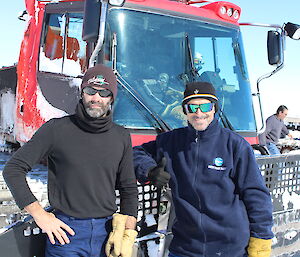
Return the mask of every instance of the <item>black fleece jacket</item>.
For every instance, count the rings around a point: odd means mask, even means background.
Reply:
[[[116,186],[120,191],[120,213],[137,217],[137,186],[133,168],[131,139],[129,134],[124,128],[113,123],[110,115],[103,119],[87,119],[80,102],[77,108],[76,114],[57,119],[53,119],[44,124],[27,143],[18,150],[7,163],[3,172],[3,176],[13,195],[19,208],[23,209],[24,207],[37,200],[30,190],[26,181],[26,173],[45,156],[48,156],[48,196],[51,206],[71,216],[79,218],[98,218],[110,216],[117,210],[115,190]]]

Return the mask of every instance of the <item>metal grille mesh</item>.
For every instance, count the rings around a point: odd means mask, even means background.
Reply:
[[[279,156],[266,156],[257,158],[257,162],[263,175],[265,179],[266,185],[269,189],[273,199],[274,211],[279,211],[283,210],[282,201],[282,194],[287,192],[290,194],[295,193],[300,194],[300,159],[299,155],[281,155]]]

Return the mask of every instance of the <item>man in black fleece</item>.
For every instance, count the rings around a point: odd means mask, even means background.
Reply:
[[[137,186],[132,163],[132,150],[130,134],[122,127],[113,123],[111,108],[117,94],[117,83],[115,75],[111,69],[103,65],[97,65],[88,70],[84,75],[81,86],[81,94],[82,98],[77,105],[75,114],[60,118],[51,119],[42,126],[28,142],[17,151],[7,163],[3,171],[3,175],[20,209],[24,209],[31,214],[39,227],[47,233],[48,237],[46,248],[46,256],[105,256],[105,249],[107,256],[117,256],[130,257],[134,240],[137,234],[135,230],[137,211]],[[26,179],[26,173],[46,155],[48,159],[48,196],[50,204],[55,210],[54,214],[46,212],[40,205],[28,186]],[[120,192],[120,213],[114,214],[117,210],[115,190],[116,186]],[[107,225],[113,215],[112,225],[113,229],[109,236],[108,242],[104,250],[109,231]]]

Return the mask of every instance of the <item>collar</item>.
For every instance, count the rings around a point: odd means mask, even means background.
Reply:
[[[190,135],[194,138],[205,138],[213,136],[219,132],[220,128],[221,128],[217,119],[215,117],[213,120],[208,126],[205,130],[201,131],[195,130],[193,126],[189,123],[188,124],[188,131],[189,135]]]
[[[110,111],[105,117],[97,118],[93,118],[91,117],[87,114],[84,106],[82,100],[80,100],[76,107],[75,118],[76,116],[76,122],[79,127],[84,130],[88,132],[95,133],[102,133],[107,131],[111,128],[113,124],[112,119],[112,114]]]
[[[284,121],[280,119],[277,115],[278,114],[274,114],[274,115],[278,121],[279,120],[281,122],[282,122]]]

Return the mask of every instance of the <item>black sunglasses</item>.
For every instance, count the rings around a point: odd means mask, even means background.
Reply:
[[[108,97],[112,96],[112,92],[107,89],[96,89],[92,87],[86,86],[88,87],[83,88],[83,92],[89,95],[95,95],[97,93],[102,97]]]

